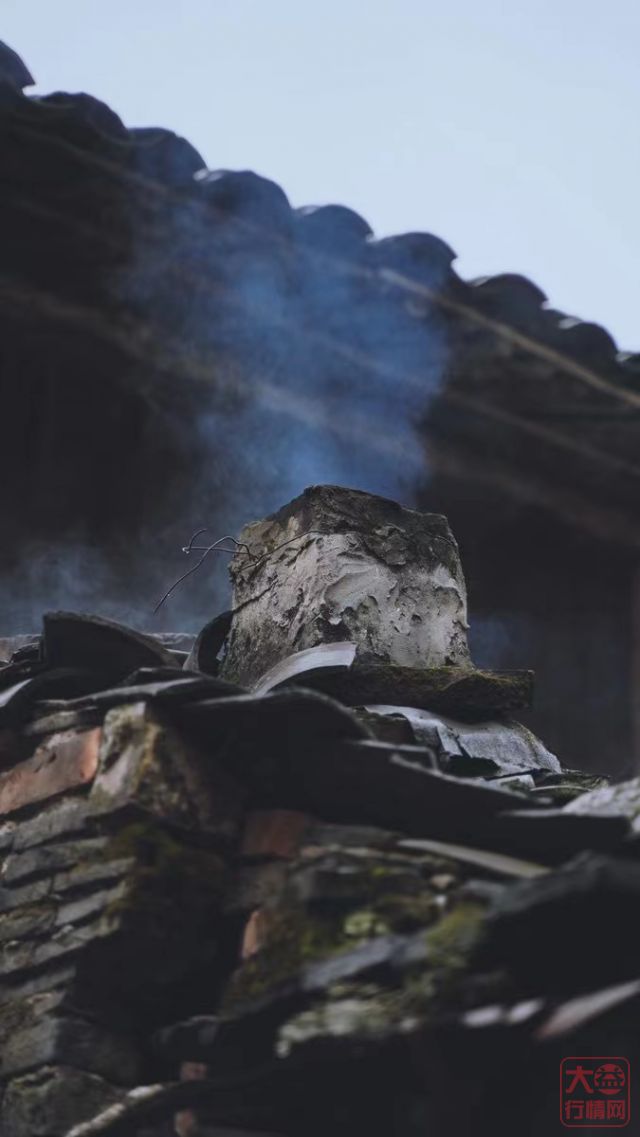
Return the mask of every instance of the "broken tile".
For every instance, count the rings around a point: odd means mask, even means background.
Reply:
[[[527,771],[560,773],[560,763],[527,728],[516,722],[505,718],[496,721],[462,722],[426,711],[406,706],[370,705],[365,709],[383,715],[403,715],[411,726],[415,742],[432,750],[441,769],[445,772],[461,776],[493,777]]]
[[[58,611],[46,613],[43,618],[43,647],[45,659],[49,667],[81,667],[110,676],[125,676],[139,667],[160,665],[173,666],[176,660],[171,652],[156,639],[105,618],[69,612]]]
[[[46,698],[71,698],[80,696],[95,688],[96,680],[90,673],[83,669],[73,668],[55,668],[21,679],[17,682],[0,690],[0,725],[7,727],[22,723],[30,714],[39,701]]]
[[[184,667],[186,671],[198,671],[210,675],[217,675],[219,671],[219,655],[229,631],[231,625],[232,611],[227,611],[216,617],[204,626],[198,635],[185,662]]]

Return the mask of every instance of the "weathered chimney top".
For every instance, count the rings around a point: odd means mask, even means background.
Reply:
[[[404,508],[394,501],[357,490],[329,485],[313,486],[270,517],[247,526],[239,536],[243,544],[231,562],[235,612],[223,669],[226,676],[251,686],[265,671],[292,653],[327,643],[348,640],[356,642],[359,654],[379,661],[414,667],[469,666],[469,655],[466,636],[466,590],[457,545],[445,517]]]

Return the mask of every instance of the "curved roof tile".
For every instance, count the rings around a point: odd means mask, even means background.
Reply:
[[[19,90],[34,85],[35,81],[28,69],[19,55],[4,42],[0,41],[0,81],[9,83]]]

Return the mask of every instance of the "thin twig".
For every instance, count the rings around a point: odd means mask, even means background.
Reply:
[[[156,605],[153,611],[155,615],[175,589],[188,577],[198,571],[209,554],[214,551],[233,554],[242,548],[252,560],[256,559],[248,545],[231,535],[226,535],[207,546],[195,546],[194,541],[203,533],[209,531],[209,527],[205,526],[196,531],[191,537],[187,545],[182,547],[182,552],[187,555],[194,551],[203,553],[200,559],[171,586]],[[234,548],[222,548],[224,541],[231,541]]]
[[[212,546],[196,546],[192,543],[203,533],[211,530],[210,527],[203,527],[194,533],[190,539],[188,545],[183,547],[182,551],[187,554],[193,551],[204,551]],[[230,534],[225,536],[218,541],[228,540],[232,542],[235,547],[234,551],[240,548],[244,549],[249,557],[254,558],[249,546],[245,543],[240,541]],[[224,551],[232,551],[230,550],[221,550]]]
[[[285,541],[257,557],[248,544],[240,541],[231,535],[227,535],[207,546],[196,546],[192,543],[203,533],[207,531],[209,527],[203,527],[195,532],[187,545],[182,548],[182,553],[202,552],[200,559],[171,586],[156,605],[153,611],[154,616],[173,592],[184,580],[198,571],[209,554],[214,551],[233,554],[240,549],[244,550],[250,561],[252,567],[257,567],[278,551],[288,545],[311,534],[323,534],[321,530],[308,530]],[[224,541],[230,541],[235,545],[232,549],[220,547]],[[240,568],[248,567],[241,564]]]
[[[224,552],[233,554],[236,549],[220,548],[220,543],[228,538],[225,537],[207,547],[197,563],[188,570],[170,587],[157,604],[152,612],[156,615],[160,608],[177,587],[188,577],[198,571],[201,566],[209,554],[214,551]]]
[[[208,531],[208,527],[203,527],[195,532],[192,536],[187,546],[183,546],[182,551],[186,554],[190,553],[193,548],[193,542],[204,532]]]

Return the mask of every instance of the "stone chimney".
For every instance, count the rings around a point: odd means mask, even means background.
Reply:
[[[222,672],[225,676],[250,687],[270,668],[293,653],[331,643],[352,641],[360,659],[417,668],[468,667],[466,588],[457,545],[445,517],[404,508],[393,501],[356,490],[327,485],[311,487],[270,517],[247,526],[241,534],[242,545],[231,562],[234,616]]]

